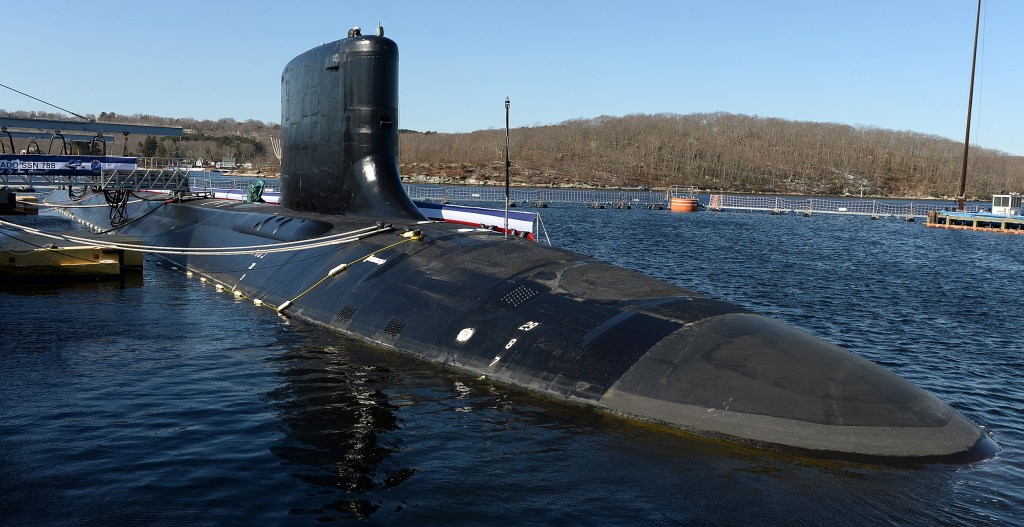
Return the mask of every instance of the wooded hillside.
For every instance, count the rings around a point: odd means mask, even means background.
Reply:
[[[513,179],[535,184],[590,185],[617,187],[664,187],[670,185],[693,185],[705,190],[776,193],[950,198],[957,192],[962,164],[963,144],[936,136],[839,124],[802,122],[723,113],[686,115],[662,114],[572,120],[550,126],[518,128],[509,133]],[[489,130],[463,134],[405,132],[401,138],[402,175],[415,179],[451,183],[499,182],[504,180],[504,130]],[[993,150],[971,147],[967,195],[987,199],[992,192],[1024,191],[1024,158]]]
[[[678,185],[696,186],[703,190],[770,193],[952,198],[958,189],[963,151],[961,143],[944,138],[911,132],[721,113],[684,115],[662,114],[570,120],[556,125],[515,128],[510,132],[511,173],[515,184],[593,187],[651,188]],[[254,120],[240,122],[229,118],[215,121],[142,115],[124,116],[102,113],[95,119],[102,121],[182,127],[188,131],[183,139],[129,137],[128,154],[196,158],[212,161],[232,158],[238,163],[252,162],[264,175],[275,175],[280,168],[271,148],[270,137],[280,135],[280,125]],[[451,184],[504,184],[504,130],[496,129],[454,134],[402,130],[400,141],[401,174],[406,181]],[[968,196],[985,200],[993,193],[1024,190],[1024,157],[972,146],[968,174]],[[0,116],[61,119],[67,116],[34,112],[0,112]],[[119,137],[110,150],[119,155],[125,148]]]

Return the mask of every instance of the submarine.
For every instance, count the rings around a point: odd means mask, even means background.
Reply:
[[[94,228],[139,239],[152,256],[205,278],[283,314],[453,369],[546,396],[591,406],[612,414],[744,446],[821,458],[881,462],[908,460],[963,462],[990,457],[999,447],[980,427],[929,392],[857,354],[751,310],[584,255],[484,229],[427,220],[402,187],[398,165],[399,47],[379,30],[370,36],[351,29],[346,37],[314,48],[291,59],[281,74],[281,204],[157,196],[126,203],[122,221],[112,222],[100,192],[63,209]]]

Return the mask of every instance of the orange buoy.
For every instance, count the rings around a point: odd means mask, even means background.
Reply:
[[[687,212],[694,212],[698,210],[698,202],[697,198],[680,198],[672,197],[670,203],[670,211]]]

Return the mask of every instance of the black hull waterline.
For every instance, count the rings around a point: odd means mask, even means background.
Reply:
[[[127,223],[116,231],[142,240],[156,255],[288,314],[429,361],[547,395],[593,405],[616,414],[655,422],[705,436],[829,457],[868,459],[969,460],[991,455],[996,446],[981,429],[933,395],[860,356],[787,325],[736,306],[586,256],[487,231],[425,221],[403,190],[398,172],[398,53],[396,44],[382,35],[364,36],[354,29],[347,38],[314,48],[289,62],[282,76],[282,206],[209,200],[132,202],[126,205]],[[111,227],[106,207],[68,208],[68,212],[104,231]],[[191,247],[208,249],[178,255]],[[105,203],[101,195],[88,203]]]

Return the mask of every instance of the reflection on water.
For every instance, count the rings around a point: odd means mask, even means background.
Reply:
[[[0,277],[0,292],[26,296],[53,296],[68,292],[94,292],[98,294],[114,289],[135,288],[142,287],[144,283],[143,273],[135,270],[131,270],[118,277],[105,277],[100,279],[83,277],[48,277],[38,278]]]
[[[296,332],[282,338],[305,337],[301,343],[279,343],[288,352],[268,359],[286,383],[268,392],[268,401],[282,423],[285,436],[269,449],[288,464],[290,475],[319,490],[326,500],[321,508],[292,508],[292,514],[301,515],[311,514],[322,520],[339,519],[366,519],[378,509],[380,505],[366,496],[372,491],[383,491],[400,484],[416,472],[412,469],[399,467],[384,462],[398,447],[397,440],[385,433],[397,429],[394,408],[380,390],[391,374],[386,367],[349,361],[346,348],[354,343],[343,337],[330,338],[315,328],[296,328]]]

